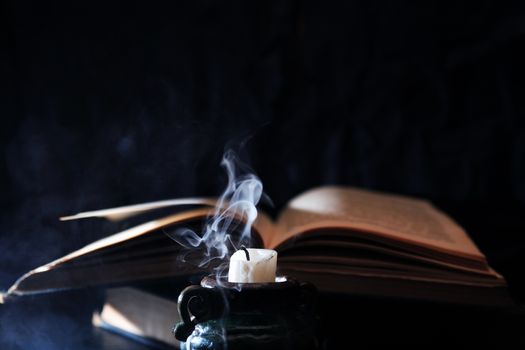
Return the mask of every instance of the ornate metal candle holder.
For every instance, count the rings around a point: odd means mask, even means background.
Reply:
[[[229,283],[226,278],[218,278],[210,276],[202,279],[200,284],[187,287],[179,296],[178,305],[182,321],[174,327],[175,337],[181,341],[181,349],[276,349],[318,349],[314,328],[316,292],[315,287],[309,283],[302,283],[286,277],[278,277],[274,283]]]

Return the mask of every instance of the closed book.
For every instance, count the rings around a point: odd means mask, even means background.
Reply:
[[[151,291],[132,287],[107,288],[105,301],[100,311],[93,312],[92,322],[94,326],[125,336],[131,340],[140,342],[152,347],[162,349],[168,349],[177,348],[179,343],[173,336],[172,329],[175,324],[180,321],[179,315],[177,309],[176,294],[171,299],[163,295],[159,295]]]

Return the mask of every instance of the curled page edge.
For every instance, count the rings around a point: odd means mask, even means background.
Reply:
[[[85,212],[78,213],[73,215],[60,217],[60,221],[67,221],[98,217],[100,218],[104,218],[111,221],[118,221],[153,210],[172,206],[193,205],[215,206],[217,202],[216,199],[210,198],[190,197],[192,198],[185,198],[164,200],[152,202],[131,205]]]

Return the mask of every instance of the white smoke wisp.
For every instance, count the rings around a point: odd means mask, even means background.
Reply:
[[[227,150],[224,155],[221,164],[226,170],[228,177],[227,187],[218,200],[213,215],[208,221],[201,236],[192,230],[186,228],[177,230],[172,233],[166,233],[169,237],[187,249],[204,248],[204,256],[197,266],[202,268],[218,259],[219,264],[216,268],[216,275],[220,275],[228,266],[226,261],[240,245],[251,246],[251,228],[257,217],[257,205],[263,193],[262,183],[256,175],[249,171],[246,165],[242,164],[232,150]],[[233,231],[237,234],[232,235]]]

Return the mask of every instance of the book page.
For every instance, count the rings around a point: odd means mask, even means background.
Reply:
[[[276,229],[275,224],[272,220],[265,212],[259,211],[256,219],[252,227],[253,228],[252,233],[259,236],[263,242],[263,248],[269,247],[273,238]],[[255,248],[259,247],[253,246]]]
[[[461,227],[426,201],[407,197],[351,188],[331,186],[313,189],[297,197],[290,202],[279,217],[277,233],[272,238],[270,246],[275,247],[287,240],[303,232],[321,228],[346,228],[385,236],[464,256],[475,259],[484,260],[483,256]]]
[[[28,272],[21,277],[9,288],[8,292],[0,296],[0,300],[11,296],[44,292],[57,289],[70,288],[87,285],[96,285],[102,281],[105,283],[131,280],[147,277],[164,277],[168,275],[174,276],[178,273],[186,273],[183,267],[190,267],[186,265],[177,270],[172,269],[176,261],[173,256],[178,246],[175,242],[170,246],[155,246],[133,247],[134,242],[171,225],[184,225],[192,223],[202,223],[214,213],[211,208],[201,208],[186,211],[147,222],[98,240],[62,257]],[[262,234],[263,230],[273,231],[273,224],[268,216],[261,214],[253,226],[253,236],[254,246],[260,247],[260,239],[265,240]],[[94,270],[96,274],[85,281],[85,273],[84,272]],[[67,270],[65,278],[61,271]],[[94,268],[92,262],[88,258],[94,258]],[[99,268],[104,262],[104,269]],[[142,240],[141,245],[148,242]],[[162,259],[170,259],[167,261],[159,261]],[[75,275],[75,271],[81,271]]]

